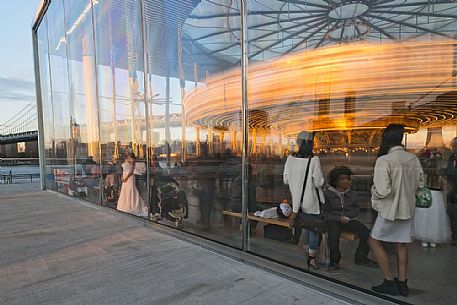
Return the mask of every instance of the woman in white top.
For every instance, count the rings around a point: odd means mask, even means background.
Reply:
[[[121,179],[123,183],[117,205],[117,210],[136,215],[137,216],[148,217],[148,207],[141,198],[139,193],[135,185],[135,177],[134,173],[135,163],[135,154],[129,154],[126,159],[122,165],[123,171],[122,177]]]
[[[283,179],[285,184],[288,185],[292,196],[292,202],[293,212],[290,218],[295,219],[300,210],[304,213],[318,215],[320,214],[319,199],[325,200],[323,194],[321,187],[324,183],[324,176],[322,172],[320,162],[318,157],[313,154],[313,133],[301,132],[296,140],[299,147],[299,151],[289,156],[285,164]],[[316,256],[318,251],[319,241],[319,233],[307,230],[309,249],[309,256],[307,261],[308,269],[310,266],[315,270],[319,269],[316,260]],[[311,162],[302,202],[300,203],[308,162]]]
[[[380,285],[371,287],[375,292],[386,294],[408,296],[409,292],[407,284],[408,253],[407,244],[412,242],[412,237],[414,233],[414,225],[413,221],[415,209],[415,195],[419,187],[423,186],[423,172],[419,160],[414,154],[407,152],[401,144],[405,128],[401,125],[391,124],[383,132],[381,145],[375,167],[371,195],[372,207],[379,213],[372,229],[370,243],[378,263],[384,275],[384,282]],[[390,242],[395,244],[397,257],[398,279],[394,278],[390,269],[388,256],[381,242]]]

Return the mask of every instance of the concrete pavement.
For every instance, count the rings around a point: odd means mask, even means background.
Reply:
[[[56,304],[61,305],[80,304],[187,304],[327,304],[390,304],[388,302],[264,260],[248,254],[142,220],[59,194],[38,190],[38,184],[0,186],[0,304]]]

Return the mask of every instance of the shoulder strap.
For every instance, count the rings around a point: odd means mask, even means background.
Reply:
[[[301,192],[300,206],[302,205],[303,201],[304,194],[305,190],[308,177],[310,165],[312,158],[313,157],[310,157],[308,162],[306,171],[303,185],[302,194]]]

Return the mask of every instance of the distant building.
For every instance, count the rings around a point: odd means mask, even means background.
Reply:
[[[38,141],[33,141],[29,142],[22,142],[6,144],[0,144],[0,157],[3,158],[38,158],[39,154],[38,153]]]

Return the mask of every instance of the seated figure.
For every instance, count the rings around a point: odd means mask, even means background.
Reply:
[[[346,231],[356,233],[360,240],[359,245],[355,254],[355,264],[371,267],[378,267],[377,263],[367,258],[369,251],[368,239],[369,235],[369,229],[364,225],[360,221],[356,220],[360,210],[355,200],[353,193],[350,188],[352,171],[348,167],[343,166],[334,168],[330,173],[329,178],[329,187],[324,193],[325,197],[324,212],[324,218],[326,219],[328,228],[328,245],[330,252],[330,261],[328,267],[329,272],[339,269],[339,264],[341,257],[341,253],[339,247],[341,231]]]

